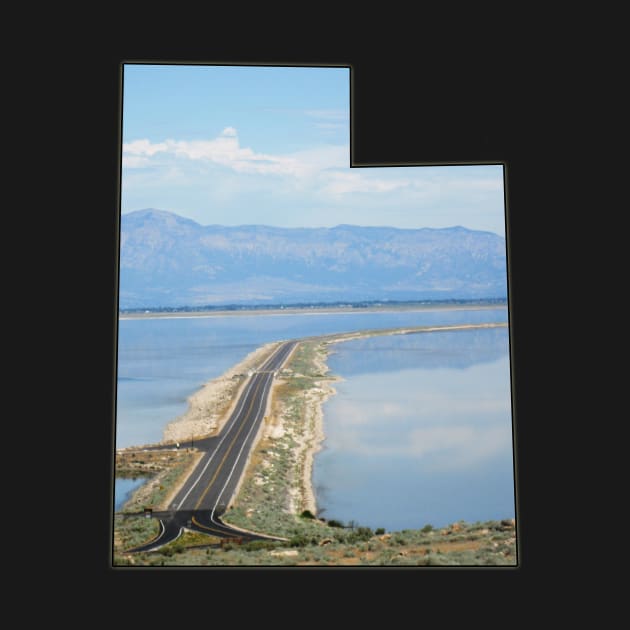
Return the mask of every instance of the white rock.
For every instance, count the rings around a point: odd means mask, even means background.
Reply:
[[[297,556],[299,552],[296,550],[272,550],[274,551],[270,551],[270,555],[275,556]]]

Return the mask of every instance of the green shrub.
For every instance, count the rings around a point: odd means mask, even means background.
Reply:
[[[275,549],[278,545],[277,541],[267,540],[253,540],[241,546],[246,551],[252,552],[253,551],[266,550],[270,550]]]
[[[424,558],[426,559],[425,564],[429,566],[438,566],[443,564],[440,559],[435,555],[429,555]]]
[[[421,530],[421,532],[426,533],[427,533],[433,530],[434,529],[432,525],[430,524],[426,524]]]
[[[309,510],[305,510],[301,513],[301,517],[304,518],[311,519],[315,519],[315,517]]]
[[[333,527],[339,528],[343,528],[344,527],[343,523],[334,519],[332,519],[327,522],[328,526]]]
[[[377,528],[375,531],[375,535],[384,535],[386,530],[383,528]]]
[[[374,535],[372,530],[367,527],[359,527],[350,533],[345,537],[345,541],[350,544],[362,541],[367,541]]]
[[[303,547],[309,544],[309,539],[302,534],[296,534],[289,540],[288,545],[291,547]]]

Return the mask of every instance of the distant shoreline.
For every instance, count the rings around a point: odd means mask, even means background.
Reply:
[[[119,312],[119,320],[150,319],[195,318],[203,318],[235,316],[276,315],[296,315],[316,314],[323,315],[346,314],[355,314],[377,312],[417,311],[464,310],[487,310],[509,306],[506,302],[488,303],[480,302],[449,304],[442,303],[377,305],[361,307],[351,306],[335,306],[329,307],[319,306],[264,308],[250,308],[238,309],[185,311],[167,312],[169,311]]]

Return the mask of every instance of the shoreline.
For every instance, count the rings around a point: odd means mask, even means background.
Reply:
[[[323,443],[325,439],[323,405],[326,401],[338,392],[330,382],[340,382],[342,377],[334,376],[326,377],[327,382],[318,381],[314,384],[322,391],[320,396],[312,401],[311,405],[307,405],[306,416],[310,410],[312,417],[313,430],[311,435],[310,446],[306,451],[304,456],[303,479],[302,477],[303,489],[302,504],[305,510],[310,511],[312,515],[317,515],[317,503],[312,480],[315,455],[323,449]],[[326,360],[329,355],[328,343],[317,351],[314,358],[316,366],[322,374],[326,374],[329,370]]]
[[[418,311],[467,310],[484,310],[508,307],[507,301],[494,304],[481,303],[461,304],[444,304],[440,303],[430,304],[385,305],[362,307],[343,306],[335,307],[291,307],[265,308],[257,309],[253,308],[214,310],[207,311],[197,310],[170,312],[155,312],[148,310],[144,312],[120,312],[118,318],[120,320],[198,318],[205,318],[235,316],[315,314],[322,315],[351,314],[378,312],[390,312],[403,311],[414,312]]]
[[[259,469],[271,466],[273,461],[261,451],[260,445],[266,440],[274,441],[284,436],[287,428],[289,410],[279,389],[292,378],[300,375],[290,366],[299,345],[312,344],[313,354],[311,358],[312,366],[317,375],[302,396],[304,407],[300,435],[295,435],[296,443],[292,450],[300,482],[289,494],[290,512],[297,515],[306,509],[316,516],[317,504],[312,478],[315,456],[322,449],[325,438],[323,404],[337,393],[333,383],[343,381],[342,377],[330,374],[326,361],[331,351],[331,345],[357,339],[381,336],[504,327],[509,327],[507,322],[408,327],[395,329],[369,330],[324,335],[300,339],[278,376],[274,381],[265,412],[265,416],[246,461],[245,467],[229,503],[231,505],[239,501],[239,491],[244,484],[257,476]],[[231,415],[243,386],[247,381],[247,373],[261,365],[281,341],[275,341],[260,346],[220,376],[207,382],[188,399],[189,407],[187,411],[167,424],[163,431],[162,445],[218,434]],[[143,447],[128,447],[117,451],[133,450]],[[256,460],[256,466],[252,466],[252,460]]]
[[[321,338],[321,342],[315,350],[313,361],[317,370],[322,374],[322,380],[315,381],[305,397],[306,405],[304,416],[305,435],[304,440],[308,445],[303,456],[302,493],[298,500],[304,510],[309,510],[313,515],[317,515],[317,503],[312,480],[312,473],[316,454],[322,449],[325,438],[323,404],[331,397],[336,395],[337,391],[331,383],[340,382],[344,378],[337,375],[328,375],[329,369],[326,361],[331,351],[330,345],[349,341],[364,338],[402,334],[413,334],[446,331],[504,327],[509,327],[507,323],[490,323],[412,327],[398,329],[361,331],[322,336],[303,341],[316,341]],[[310,425],[311,431],[307,433]]]
[[[170,421],[163,430],[162,444],[188,440],[211,436],[219,433],[229,418],[233,410],[246,379],[247,374],[262,364],[271,353],[281,342],[275,341],[263,345],[251,352],[241,361],[230,368],[220,376],[207,382],[188,398],[188,407],[185,413]]]
[[[473,329],[508,327],[508,322],[412,327],[339,333],[301,339],[274,382],[266,415],[249,457],[247,465],[230,503],[238,505],[244,501],[249,507],[245,508],[250,515],[255,508],[250,499],[239,497],[238,491],[250,482],[256,485],[265,484],[265,473],[274,469],[278,449],[288,448],[281,443],[289,436],[294,442],[290,449],[294,466],[295,484],[284,494],[278,496],[278,503],[286,505],[286,511],[296,516],[307,510],[316,517],[318,508],[312,477],[315,457],[322,448],[325,437],[323,404],[337,392],[333,384],[345,380],[337,375],[330,374],[327,359],[333,350],[333,344],[369,337],[404,334],[416,334],[445,331],[461,331]],[[298,394],[283,394],[283,387],[291,383],[293,379],[304,377],[305,373],[313,375],[310,384]],[[310,345],[309,368],[293,366],[292,361],[301,345]],[[295,400],[300,400],[303,404],[298,430],[292,418]],[[235,522],[230,524],[240,527],[242,523]]]

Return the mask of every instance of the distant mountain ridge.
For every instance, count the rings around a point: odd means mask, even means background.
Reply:
[[[410,229],[340,225],[330,228],[283,228],[260,225],[227,226],[215,225],[202,226],[194,221],[164,210],[146,209],[121,215],[119,305],[121,309],[149,307],[344,301],[506,298],[507,294],[505,239],[493,233],[468,229],[463,227]]]

